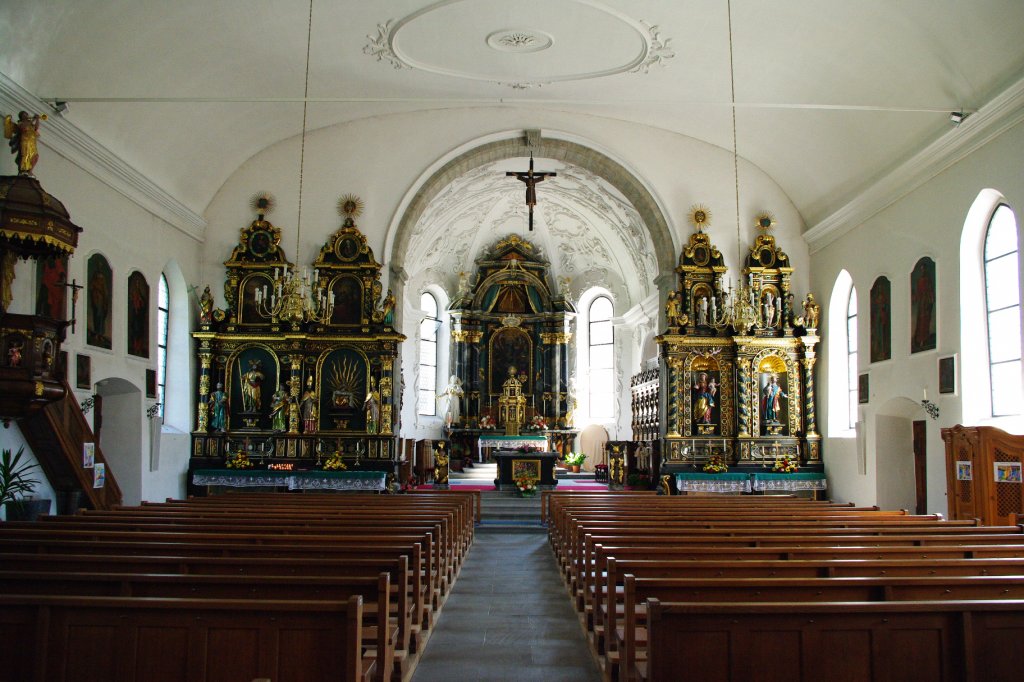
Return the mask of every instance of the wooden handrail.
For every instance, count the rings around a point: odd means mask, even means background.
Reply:
[[[62,381],[66,392],[64,398],[53,402],[21,422],[21,429],[54,490],[59,493],[81,491],[90,508],[97,509],[109,509],[122,503],[122,493],[111,467],[94,435],[90,426],[66,379]],[[102,488],[93,488],[94,469],[83,468],[83,447],[84,443],[95,443],[94,462],[105,465],[105,482]]]

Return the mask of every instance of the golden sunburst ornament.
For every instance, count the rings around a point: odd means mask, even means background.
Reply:
[[[261,191],[254,194],[250,199],[250,205],[252,209],[262,216],[271,213],[276,203],[274,198],[269,192]]]
[[[357,196],[353,194],[345,194],[339,200],[337,206],[339,214],[343,217],[354,219],[360,216],[364,207],[363,201]]]
[[[776,226],[776,217],[769,211],[762,211],[756,218],[755,223],[755,227],[764,233],[768,232]]]
[[[699,204],[691,207],[689,214],[689,221],[700,233],[710,227],[711,217],[711,212],[706,206]]]

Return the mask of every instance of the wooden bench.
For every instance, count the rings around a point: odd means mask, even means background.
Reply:
[[[316,601],[163,599],[23,595],[0,595],[0,657],[7,680],[51,682],[197,682],[256,679],[357,682],[366,679],[361,650],[362,599],[356,595],[344,602]]]
[[[1024,576],[978,576],[962,577],[779,579],[763,578],[741,579],[645,579],[626,575],[624,589],[624,619],[615,632],[616,649],[620,652],[619,680],[633,679],[635,674],[625,674],[647,658],[646,602],[651,598],[663,602],[718,603],[755,602],[794,603],[827,602],[1013,600],[1024,600]]]
[[[386,571],[375,577],[317,577],[247,576],[242,580],[227,575],[100,573],[57,571],[0,571],[0,595],[43,595],[169,598],[201,600],[267,600],[347,602],[352,596],[359,596],[363,601],[362,644],[369,649],[367,670],[373,669],[372,679],[381,682],[391,679],[399,637],[399,626],[390,624],[390,577]]]
[[[873,680],[877,682],[898,682],[906,680],[1016,682],[1024,669],[1024,601],[959,601],[860,603],[667,603],[648,601],[648,660],[639,677],[656,682],[683,680]]]

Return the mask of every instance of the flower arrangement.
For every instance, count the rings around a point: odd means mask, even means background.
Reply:
[[[609,474],[609,468],[607,464],[600,463],[594,466],[594,473],[596,481],[607,481]]]
[[[226,468],[239,469],[248,469],[253,468],[254,464],[243,450],[239,450],[225,462]]]
[[[340,451],[335,451],[328,459],[324,461],[322,467],[324,471],[340,471],[347,470],[347,466],[344,462]]]
[[[493,418],[489,415],[484,415],[480,417],[479,424],[479,428],[483,430],[492,430],[496,428],[496,424]]]
[[[543,416],[539,415],[534,415],[528,427],[532,430],[544,430],[548,428],[548,422]]]
[[[537,489],[537,479],[527,476],[522,476],[514,480],[519,495],[525,497],[531,496],[535,494]]]
[[[704,465],[702,470],[707,473],[722,473],[728,471],[728,467],[721,455],[716,454],[712,454]]]
[[[788,455],[779,455],[775,460],[772,471],[778,473],[794,473],[799,469],[799,464],[795,459]]]
[[[564,460],[567,466],[581,466],[588,456],[582,452],[571,452],[566,454]]]

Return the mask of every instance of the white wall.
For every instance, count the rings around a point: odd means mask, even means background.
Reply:
[[[962,422],[962,395],[938,395],[937,358],[960,352],[959,245],[964,221],[978,194],[987,187],[1001,191],[1016,213],[1019,230],[1024,213],[1024,176],[1019,168],[1024,149],[1024,125],[1018,124],[813,255],[810,286],[824,306],[838,273],[844,268],[852,275],[858,294],[860,372],[870,373],[871,400],[859,410],[868,432],[873,434],[881,405],[899,397],[920,404],[923,388],[940,409],[939,420],[929,419],[921,408],[913,418],[927,420],[928,512],[948,513],[944,473],[944,446],[939,430]],[[935,350],[910,355],[910,274],[919,257],[928,255],[937,262],[937,346]],[[824,459],[834,498],[872,505],[877,491],[876,474],[870,468],[867,476],[856,475],[855,447],[851,439],[835,439],[825,432]],[[869,363],[869,292],[873,281],[884,274],[892,283],[892,360]],[[823,397],[828,394],[828,343],[824,343],[818,378]],[[820,424],[828,425],[828,402],[822,399]],[[869,462],[874,459],[875,437],[866,438]]]
[[[77,324],[74,332],[69,328],[62,349],[68,352],[69,381],[80,402],[93,393],[94,389],[75,389],[75,354],[83,353],[91,358],[91,379],[93,384],[106,379],[119,379],[136,386],[145,386],[146,369],[156,368],[156,318],[157,290],[161,273],[169,262],[176,261],[185,280],[191,283],[197,282],[201,244],[180,230],[145,210],[122,194],[47,147],[44,136],[41,141],[41,158],[34,173],[45,190],[64,204],[74,222],[84,228],[76,251],[70,262],[68,277],[82,284],[86,279],[86,262],[92,253],[103,253],[113,269],[113,350],[88,347],[85,341],[85,291],[81,293],[77,307]],[[134,270],[142,271],[150,288],[150,359],[139,358],[127,355],[127,277]],[[11,310],[22,312],[34,311],[35,274],[31,263],[18,266],[14,290],[16,298]],[[149,459],[148,439],[141,439],[141,450],[132,455],[140,463],[133,477],[141,481],[135,485],[136,497],[151,475],[144,463]],[[188,461],[189,444],[187,439],[165,443],[164,456],[174,461]],[[0,174],[15,174],[13,156],[4,154],[0,160]],[[136,413],[143,415],[153,401],[140,392],[135,397]],[[189,387],[183,394],[179,391],[177,398],[186,402],[185,412],[194,414],[192,391]],[[167,486],[160,486],[161,496],[184,495],[184,484],[179,482],[175,492],[166,491]],[[103,435],[105,443],[118,437],[107,421]],[[189,376],[194,375],[190,364],[177,370]],[[119,479],[117,466],[110,468],[115,479]],[[141,420],[132,430],[142,429]],[[183,341],[191,348],[190,338]]]

